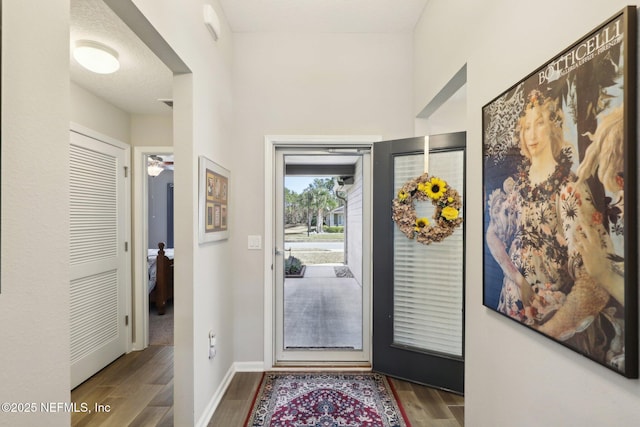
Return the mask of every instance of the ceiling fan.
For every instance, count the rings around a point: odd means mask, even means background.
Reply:
[[[165,170],[174,170],[173,155],[159,156],[161,155],[149,155],[147,158],[147,172],[149,176],[153,177],[157,176]]]

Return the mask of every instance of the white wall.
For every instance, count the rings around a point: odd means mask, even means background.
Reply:
[[[467,62],[467,145],[467,208],[466,313],[465,424],[469,426],[499,426],[508,425],[531,426],[603,425],[634,426],[639,423],[640,381],[627,379],[513,322],[507,320],[482,306],[482,257],[476,256],[482,252],[481,107],[492,99],[617,12],[628,3],[638,3],[616,0],[569,0],[560,2],[551,0],[532,2],[501,0],[479,2],[468,0],[456,2],[455,8],[447,0],[430,0],[415,33],[415,80],[416,94],[414,109],[418,113],[463,64]]]
[[[155,115],[133,114],[131,117],[131,135],[130,137],[132,146],[173,146],[173,118],[172,114],[160,115]]]
[[[69,301],[68,167],[69,159],[69,0],[51,0],[44,2],[4,1],[2,7],[2,115],[1,222],[0,365],[0,402],[66,402],[70,396]],[[70,421],[69,413],[46,414],[39,411],[35,414],[13,413],[0,413],[0,426],[31,426],[35,425],[68,426]]]
[[[461,88],[436,110],[427,118],[416,118],[415,123],[415,136],[433,135],[466,131],[467,127],[467,108],[466,85]]]
[[[264,181],[264,135],[308,135],[357,134],[382,135],[385,139],[411,136],[413,131],[411,84],[411,35],[369,34],[319,34],[239,33],[234,35],[234,101],[235,105],[232,166],[232,192],[234,196],[233,282],[235,301],[233,322],[235,326],[235,353],[237,361],[263,361],[264,252],[247,250],[247,235],[264,235],[264,198],[260,191]]]
[[[175,281],[177,285],[175,291],[174,425],[188,426],[205,421],[215,396],[234,360],[231,244],[240,230],[235,228],[234,199],[230,200],[230,240],[199,246],[197,222],[198,155],[204,155],[231,170],[231,182],[242,172],[232,166],[232,158],[236,152],[231,132],[232,101],[231,92],[231,63],[233,38],[217,1],[187,0],[133,0],[135,4],[193,73],[174,77],[173,93],[174,100],[173,129],[174,151],[176,166],[175,177]],[[217,42],[213,40],[203,22],[203,3],[211,3],[220,15],[222,32]],[[208,334],[211,329],[217,336],[218,353],[214,360],[208,359]]]
[[[116,107],[71,81],[70,86],[71,121],[104,135],[106,135],[124,143],[130,143],[131,125],[131,119],[128,113]]]

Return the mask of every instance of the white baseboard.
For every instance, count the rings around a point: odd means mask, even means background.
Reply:
[[[202,415],[196,424],[197,427],[206,427],[216,410],[221,401],[223,396],[230,384],[232,379],[235,374],[235,364],[232,364],[215,393],[213,395],[210,401]]]
[[[220,403],[236,372],[260,372],[264,371],[264,364],[261,360],[260,362],[234,362],[225,375],[220,385],[214,394],[202,415],[196,424],[197,427],[206,427]]]

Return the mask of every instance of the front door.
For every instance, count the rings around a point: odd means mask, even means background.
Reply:
[[[464,224],[444,240],[426,245],[406,237],[392,219],[392,201],[404,183],[423,174],[425,170],[425,139],[428,140],[428,172],[430,177],[438,177],[461,194],[464,208],[464,175],[466,134],[458,133],[374,143],[373,203],[373,370],[392,376],[460,393],[464,392]],[[432,220],[433,206],[427,202],[414,204],[419,218],[426,217]]]
[[[295,364],[344,364],[370,367],[371,352],[370,315],[371,288],[369,255],[370,251],[370,147],[340,146],[277,147],[275,153],[275,198],[276,204],[274,273],[275,281],[275,364],[283,366]]]

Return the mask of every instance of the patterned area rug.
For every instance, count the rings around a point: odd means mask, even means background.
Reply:
[[[386,377],[382,375],[373,373],[288,373],[266,372],[256,394],[252,409],[247,418],[245,427],[410,427],[402,408],[395,398],[395,393]]]

